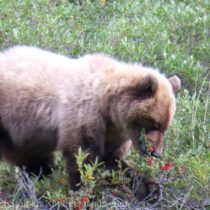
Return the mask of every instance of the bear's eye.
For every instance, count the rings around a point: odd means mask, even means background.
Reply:
[[[161,125],[158,123],[154,123],[150,125],[148,129],[150,131],[159,131],[161,129]]]

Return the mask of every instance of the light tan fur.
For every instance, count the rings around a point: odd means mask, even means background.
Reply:
[[[160,155],[162,152],[164,132],[171,124],[175,111],[175,101],[174,92],[180,88],[179,78],[171,78],[176,87],[163,75],[156,70],[136,64],[127,64],[102,54],[87,55],[77,59],[72,59],[36,48],[24,46],[16,46],[0,54],[0,121],[5,133],[11,138],[10,146],[5,146],[1,150],[3,158],[17,165],[27,165],[29,161],[57,150],[63,150],[70,171],[76,169],[73,156],[79,147],[89,149],[93,157],[98,156],[102,159],[107,157],[121,159],[132,141],[137,150],[139,146],[138,140],[140,132],[143,128],[147,129],[146,136],[155,148],[155,152]],[[162,126],[157,132],[148,127],[155,122]],[[146,95],[141,89],[146,85]],[[141,87],[139,93],[138,97],[138,87]]]

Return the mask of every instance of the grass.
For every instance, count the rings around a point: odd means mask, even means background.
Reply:
[[[140,62],[148,66],[158,68],[167,75],[177,74],[182,80],[182,89],[177,97],[177,111],[172,128],[167,133],[164,151],[164,158],[158,162],[153,160],[149,166],[144,157],[138,157],[134,151],[130,152],[128,156],[129,161],[142,172],[154,175],[163,187],[162,200],[155,204],[150,204],[146,202],[137,202],[130,192],[121,185],[125,181],[120,182],[122,177],[118,174],[111,174],[113,180],[118,180],[119,187],[115,187],[115,193],[111,188],[100,194],[100,200],[94,202],[95,208],[108,209],[120,209],[149,208],[158,209],[162,208],[185,209],[210,209],[210,157],[209,118],[209,78],[210,56],[210,2],[206,0],[190,0],[186,1],[162,0],[137,0],[129,1],[125,0],[111,1],[105,1],[104,6],[100,0],[84,0],[81,6],[78,1],[56,0],[39,0],[35,1],[25,0],[0,0],[0,49],[19,44],[30,45],[52,50],[59,53],[74,57],[87,53],[98,52],[104,52],[124,61]],[[57,165],[60,170],[56,170],[51,177],[39,182],[34,179],[30,184],[31,188],[27,188],[20,179],[17,172],[4,163],[0,164],[0,185],[1,191],[0,208],[21,209],[23,204],[28,208],[45,208],[50,205],[57,209],[67,201],[73,201],[78,202],[78,198],[85,196],[93,186],[89,186],[79,192],[81,194],[67,196],[66,185],[66,175],[63,169],[62,161],[59,156]],[[169,160],[173,163],[170,171],[164,171],[160,168]],[[30,192],[27,197],[21,198],[26,192]],[[106,175],[101,172],[102,179]],[[126,195],[122,199],[122,194]]]

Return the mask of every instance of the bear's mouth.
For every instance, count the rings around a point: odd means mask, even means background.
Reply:
[[[150,156],[156,157],[157,158],[161,158],[161,156],[157,153],[155,151],[151,152],[149,152],[147,147],[146,144],[139,142],[139,149],[141,154],[145,156],[149,155]]]
[[[149,151],[148,147],[149,148],[147,141],[146,143],[145,132],[144,134],[144,131],[142,135],[140,135],[138,143],[138,148],[141,154],[141,155],[148,156],[146,155],[152,156],[157,158],[161,158],[161,154],[160,156],[156,151]]]

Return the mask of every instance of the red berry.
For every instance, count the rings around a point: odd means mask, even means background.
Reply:
[[[164,171],[169,171],[170,170],[172,166],[172,162],[170,161],[168,161],[160,168]]]
[[[76,207],[76,210],[80,210],[84,208],[87,203],[89,202],[89,198],[86,196],[85,196],[81,198],[78,203]]]

